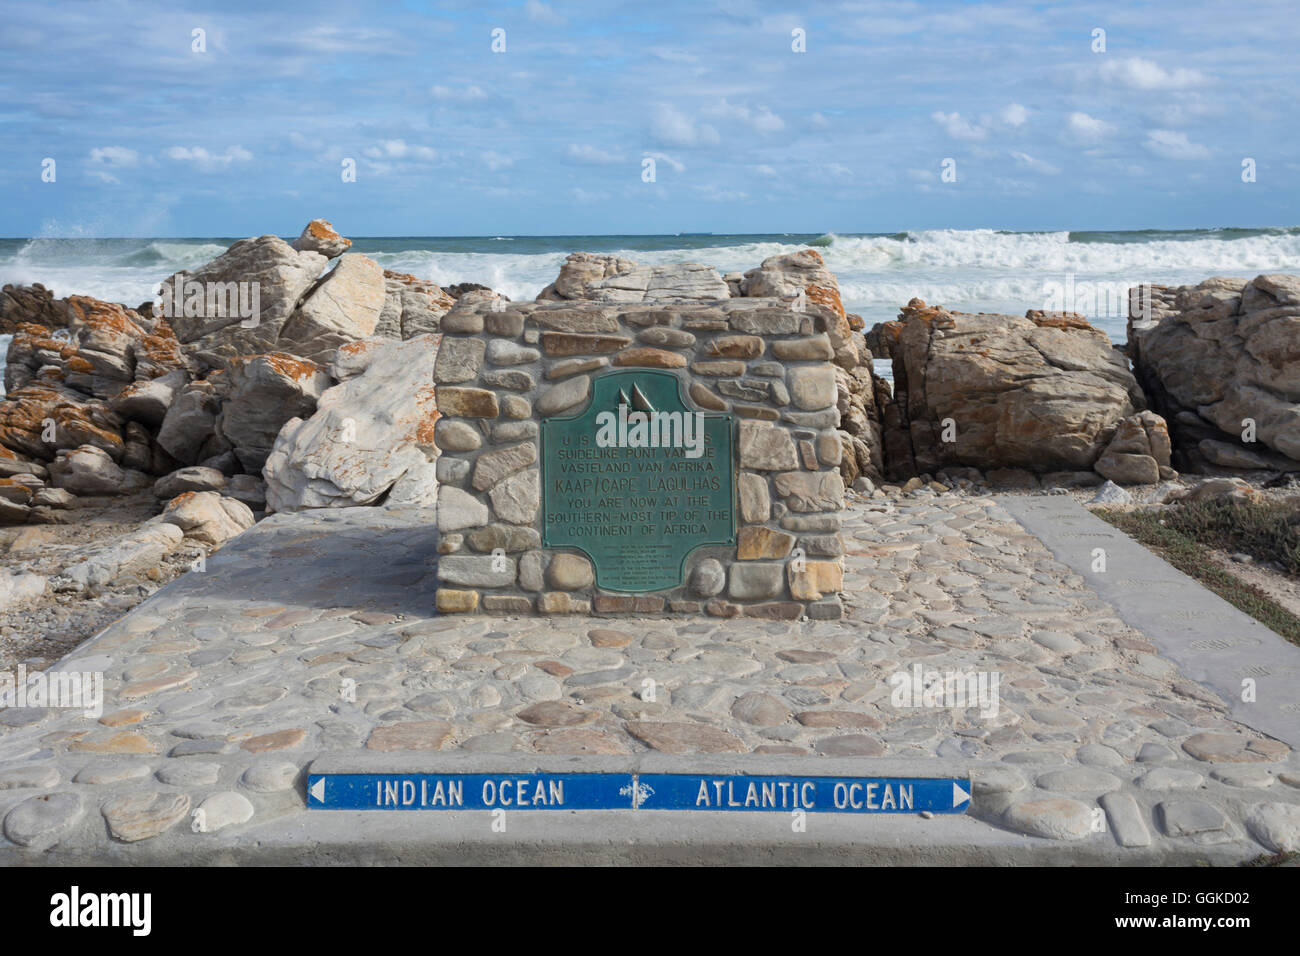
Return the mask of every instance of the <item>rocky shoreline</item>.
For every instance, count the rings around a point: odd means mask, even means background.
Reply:
[[[0,332],[12,334],[0,407],[0,646],[0,667],[52,661],[177,575],[201,570],[207,555],[269,513],[362,505],[430,506],[437,499],[436,396],[432,378],[445,317],[507,301],[483,285],[447,287],[381,268],[323,220],[314,220],[292,244],[272,235],[243,239],[200,268],[167,277],[160,298],[134,308],[32,286],[5,286],[0,297]],[[646,266],[610,255],[573,253],[537,300],[555,303],[702,303],[738,297],[774,297],[831,311],[839,322],[825,343],[835,368],[843,483],[868,496],[1005,491],[1068,493],[1105,503],[1157,507],[1185,497],[1288,497],[1300,476],[1300,277],[1211,278],[1195,286],[1152,287],[1119,348],[1079,314],[1030,310],[1023,316],[963,314],[912,299],[894,321],[871,328],[844,309],[837,282],[816,251],[771,257],[749,272],[723,275],[705,265]],[[745,417],[749,382],[720,379],[699,405]],[[872,359],[892,359],[893,388],[873,372]]]

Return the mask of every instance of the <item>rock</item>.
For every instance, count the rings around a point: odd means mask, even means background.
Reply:
[[[1191,800],[1164,801],[1156,806],[1156,816],[1165,834],[1171,837],[1197,837],[1222,831],[1227,827],[1227,820],[1219,809],[1207,803]]]
[[[152,487],[154,496],[163,499],[170,499],[188,491],[221,491],[227,484],[226,476],[215,469],[199,466],[189,466],[177,470],[157,480]]]
[[[1183,742],[1182,749],[1196,759],[1207,762],[1259,762],[1269,759],[1264,755],[1248,749],[1251,739],[1241,735],[1202,732],[1194,735]]]
[[[1144,815],[1133,798],[1125,793],[1106,793],[1099,798],[1099,803],[1106,812],[1111,832],[1119,845],[1126,847],[1136,847],[1149,846],[1152,840],[1144,819]]]
[[[1112,505],[1126,505],[1132,503],[1132,497],[1129,493],[1114,482],[1108,479],[1098,490],[1093,498],[1089,500],[1089,504]]]
[[[1247,448],[1265,457],[1271,452],[1296,462],[1300,457],[1300,303],[1295,297],[1296,276],[1267,274],[1249,280],[1215,277],[1190,287],[1151,286],[1142,303],[1149,311],[1131,308],[1128,326],[1129,349],[1136,375],[1156,409],[1171,422],[1176,466],[1184,471],[1221,452],[1238,467],[1255,467],[1251,456],[1229,451],[1252,425],[1256,444]],[[1199,444],[1207,438],[1218,443],[1201,450]]]
[[[705,724],[678,722],[628,721],[625,725],[627,732],[654,750],[673,754],[701,753],[746,752],[747,748],[739,739],[720,729]]]
[[[452,725],[446,721],[438,720],[410,721],[377,727],[371,733],[366,744],[366,749],[382,751],[428,750],[439,750],[450,739],[453,729]]]
[[[169,501],[162,514],[162,521],[180,529],[186,537],[216,547],[254,525],[254,516],[246,504],[233,498],[224,497],[217,492],[207,491],[203,492],[185,492]]]
[[[183,536],[180,529],[166,522],[145,525],[120,537],[106,546],[97,546],[84,553],[85,560],[71,565],[53,579],[51,585],[55,591],[68,590],[96,594],[108,587],[156,568],[159,562],[179,544]]]
[[[3,827],[5,836],[15,844],[35,850],[45,850],[57,844],[80,819],[84,812],[84,805],[81,797],[74,793],[62,792],[31,797],[11,809],[5,817]]]
[[[412,275],[384,270],[385,301],[374,331],[376,337],[408,339],[421,335],[439,331],[441,318],[455,305],[455,298],[432,282],[419,279]]]
[[[311,289],[280,331],[276,344],[279,349],[300,357],[323,363],[331,362],[339,346],[373,335],[385,301],[386,287],[382,268],[373,259],[357,254],[345,254],[338,260],[338,264]]]
[[[1243,502],[1254,502],[1262,499],[1262,495],[1241,478],[1207,478],[1190,487],[1176,497],[1179,502],[1192,503],[1212,501]]]
[[[328,373],[319,365],[282,352],[234,358],[228,368],[229,391],[216,422],[216,431],[230,446],[245,471],[252,474],[260,473],[279,433],[287,421],[311,417],[322,395],[333,383]]]
[[[1021,468],[1036,472],[1090,470],[1110,440],[1117,425],[1142,405],[1142,395],[1125,360],[1100,330],[1012,316],[954,313],[913,300],[901,313],[902,327],[894,352],[894,396],[884,415],[886,454],[892,473],[904,477],[958,464],[980,469]]]
[[[436,336],[422,336],[403,342],[386,342],[373,349],[363,372],[323,392],[310,419],[290,419],[277,436],[264,468],[267,507],[273,511],[292,511],[304,508],[337,507],[371,504],[384,495],[391,504],[432,505],[437,497],[434,434],[438,414],[432,377],[437,347]]]
[[[244,795],[231,791],[223,791],[211,795],[204,799],[197,809],[195,820],[195,828],[200,832],[209,833],[246,822],[254,816],[254,807]]]
[[[99,448],[89,445],[84,445],[72,450],[62,449],[49,467],[52,483],[56,486],[76,495],[99,496],[124,494],[146,487],[151,483],[147,476],[139,472],[120,468],[106,452]]]
[[[221,392],[217,386],[225,387],[225,379],[215,377],[211,380],[193,381],[179,390],[168,409],[156,438],[158,445],[181,464],[194,464],[217,452],[219,443],[216,439],[216,423],[221,407]]]
[[[112,798],[101,807],[101,812],[107,824],[110,835],[121,842],[137,842],[157,836],[169,829],[187,815],[191,805],[190,795],[183,793],[168,793],[136,792]]]
[[[1155,484],[1161,479],[1160,468],[1169,466],[1171,445],[1165,421],[1153,412],[1144,411],[1120,422],[1107,448],[1094,465],[1094,469],[1105,478],[1120,484]]]
[[[265,510],[266,506],[266,486],[264,481],[253,475],[240,474],[230,478],[224,490],[226,496],[242,502],[255,512]]]
[[[770,727],[785,723],[790,717],[790,710],[781,700],[769,694],[761,693],[749,693],[737,699],[731,708],[732,716],[746,723],[762,727]]]
[[[282,330],[300,301],[318,279],[328,260],[317,251],[298,251],[278,237],[268,235],[236,241],[224,254],[191,272],[177,273],[164,284],[171,289],[178,283],[200,283],[204,289],[233,288],[244,282],[241,299],[250,308],[214,310],[211,316],[206,308],[196,315],[170,314],[169,319],[184,350],[204,366],[221,368],[233,357],[282,350],[308,357],[314,357],[287,345],[290,338],[281,346]],[[382,276],[379,277],[379,302],[374,305],[375,316],[382,301]],[[255,306],[256,314],[245,316],[239,313]]]
[[[759,268],[746,271],[740,284],[740,294],[749,297],[774,297],[786,299],[796,298],[801,291],[806,301],[829,308],[843,319],[845,315],[836,278],[826,266],[820,253],[810,248],[796,253],[776,255],[763,260]]]
[[[1244,819],[1245,826],[1252,837],[1272,852],[1279,853],[1300,851],[1300,806],[1286,803],[1272,802],[1254,805],[1247,813]]]
[[[79,503],[75,495],[65,489],[59,488],[42,488],[32,496],[31,504],[33,508],[42,507],[64,510],[69,510],[77,507]]]
[[[309,222],[300,235],[291,245],[298,252],[313,252],[318,253],[329,259],[339,256],[350,248],[352,241],[339,235],[328,220],[314,219]]]
[[[254,764],[247,769],[240,778],[241,784],[253,792],[262,793],[273,793],[291,789],[299,773],[299,767],[295,764],[285,761],[268,760]]]
[[[693,263],[645,266],[615,256],[577,252],[569,255],[556,280],[539,294],[538,300],[581,299],[610,302],[644,302],[711,301],[730,298],[730,290],[719,274],[710,267]]]
[[[46,763],[23,766],[19,766],[9,770],[0,771],[0,791],[31,788],[47,789],[58,785],[60,781],[60,774],[56,766]]]
[[[176,370],[155,378],[135,381],[127,385],[109,401],[109,407],[125,419],[139,422],[154,430],[160,427],[168,409],[178,393],[189,381],[189,374],[183,370]]]
[[[698,563],[690,574],[689,585],[693,593],[702,597],[712,597],[720,594],[726,585],[726,572],[721,562],[712,558],[706,558]]]
[[[1019,833],[1058,840],[1083,839],[1091,833],[1092,810],[1082,802],[1066,798],[1049,798],[1018,803],[1007,808],[1002,817],[1003,825]]]
[[[35,602],[41,598],[45,591],[46,579],[38,574],[22,572],[0,572],[0,612]]]

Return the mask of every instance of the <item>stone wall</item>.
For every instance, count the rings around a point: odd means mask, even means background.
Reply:
[[[440,551],[437,604],[442,612],[660,614],[839,619],[843,555],[839,515],[844,495],[835,356],[849,333],[843,317],[827,306],[772,298],[745,298],[706,303],[627,304],[580,301],[507,302],[486,293],[470,293],[442,318],[443,339],[433,372],[440,417],[434,432],[438,458]],[[543,548],[543,422],[587,413],[603,377],[635,368],[673,376],[686,410],[731,418],[724,433],[731,436],[734,538],[690,551],[678,586],[632,594],[599,587],[592,563],[580,550]],[[655,544],[632,539],[630,549]]]

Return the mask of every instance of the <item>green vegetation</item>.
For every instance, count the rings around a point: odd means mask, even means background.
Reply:
[[[1294,521],[1295,512],[1276,505],[1229,505],[1206,503],[1155,510],[1126,512],[1100,509],[1094,513],[1160,555],[1165,560],[1292,643],[1300,645],[1300,619],[1260,590],[1226,571],[1213,561],[1208,552],[1212,549],[1243,551],[1260,560],[1280,561],[1284,567],[1300,569],[1300,529]]]

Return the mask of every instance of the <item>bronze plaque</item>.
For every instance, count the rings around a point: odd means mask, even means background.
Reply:
[[[682,397],[680,379],[671,372],[639,369],[606,373],[593,379],[591,404],[577,416],[542,420],[542,546],[580,550],[593,561],[597,586],[608,591],[640,593],[674,588],[682,584],[686,557],[695,549],[705,544],[730,545],[735,543],[734,427],[731,415],[706,414],[689,408]]]

